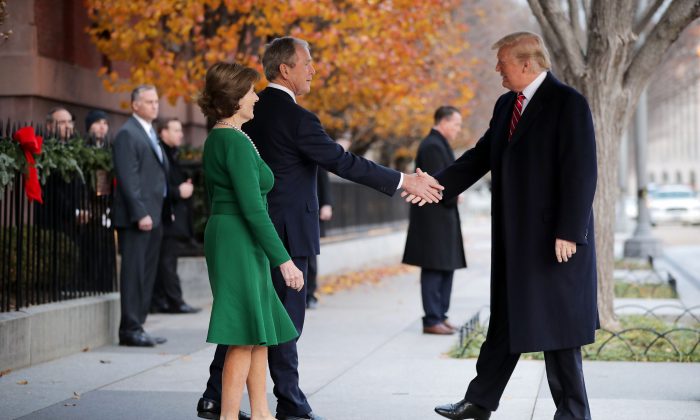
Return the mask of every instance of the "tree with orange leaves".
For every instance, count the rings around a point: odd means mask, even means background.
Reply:
[[[219,60],[234,60],[261,70],[259,59],[266,42],[277,36],[293,35],[311,42],[317,73],[313,91],[303,98],[304,106],[317,113],[332,136],[348,132],[353,139],[353,150],[363,151],[379,140],[388,149],[387,160],[397,148],[413,143],[422,136],[430,125],[432,112],[437,106],[449,103],[465,111],[473,94],[469,87],[466,60],[465,25],[453,22],[452,15],[461,2],[457,0],[429,0],[417,2],[411,0],[375,1],[357,0],[235,0],[85,0],[93,24],[88,30],[98,49],[112,61],[129,63],[129,74],[123,75],[103,67],[104,82],[108,91],[126,91],[141,83],[153,83],[172,104],[180,97],[190,101],[200,89],[208,66]]]

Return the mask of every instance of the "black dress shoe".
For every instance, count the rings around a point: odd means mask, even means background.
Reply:
[[[152,338],[143,332],[133,333],[127,334],[120,336],[119,345],[125,346],[146,347],[154,347],[156,343]]]
[[[197,405],[197,413],[198,417],[208,419],[219,419],[220,413],[221,408],[219,403],[213,400],[206,398],[200,398]],[[239,420],[250,420],[250,415],[242,411],[239,411]]]
[[[309,309],[317,309],[318,307],[318,299],[312,296],[313,297],[308,298],[306,304],[306,308]]]
[[[448,404],[435,407],[435,412],[447,418],[455,420],[467,419],[484,420],[489,419],[491,412],[484,408],[469,402],[464,399],[454,404]]]
[[[326,420],[325,418],[317,415],[312,412],[302,416],[298,416],[288,415],[281,413],[277,412],[275,416],[277,420]]]
[[[179,314],[190,314],[197,313],[201,311],[201,308],[196,308],[189,305],[185,303],[181,304],[183,305],[175,306],[170,306],[164,311],[168,313]]]
[[[167,342],[167,340],[165,337],[151,336],[152,340],[157,344],[163,344]]]

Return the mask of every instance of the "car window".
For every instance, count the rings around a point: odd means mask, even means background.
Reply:
[[[672,199],[691,198],[695,198],[695,193],[688,191],[655,191],[652,196],[656,199]]]

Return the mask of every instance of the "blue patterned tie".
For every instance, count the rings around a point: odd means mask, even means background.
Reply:
[[[154,130],[152,126],[151,126],[149,130],[149,138],[151,142],[151,146],[155,152],[160,162],[163,163],[163,158],[162,149],[159,147],[156,135]]]

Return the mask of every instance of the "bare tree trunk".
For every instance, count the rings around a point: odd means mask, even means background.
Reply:
[[[567,2],[568,7],[579,9],[565,12],[559,0],[529,0],[530,7],[541,26],[545,40],[550,47],[555,63],[563,80],[583,93],[589,102],[595,127],[598,165],[598,186],[594,203],[598,283],[598,307],[601,323],[604,328],[615,329],[619,327],[614,311],[614,236],[615,204],[617,197],[617,167],[619,163],[619,147],[624,127],[628,124],[640,95],[667,48],[676,41],[682,30],[700,15],[700,0],[671,0],[657,23],[649,24],[664,1],[649,2],[643,11],[639,14],[638,1],[628,0],[581,2],[574,0]],[[580,27],[579,13],[585,14],[586,29]],[[640,33],[646,37],[643,42],[639,42]]]
[[[594,202],[594,210],[597,254],[598,298],[598,309],[602,328],[615,329],[619,327],[614,311],[614,238],[615,212],[618,189],[610,186],[617,186],[617,173],[616,169],[619,161],[619,142],[624,126],[624,120],[610,118],[613,110],[608,97],[608,104],[602,103],[606,98],[597,97],[588,95],[595,124],[598,166],[598,185]],[[598,89],[598,94],[603,91],[608,89]],[[601,80],[593,83],[601,83]]]

